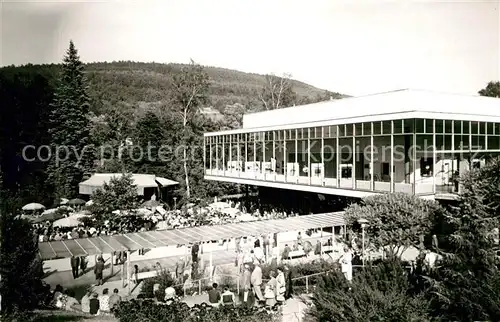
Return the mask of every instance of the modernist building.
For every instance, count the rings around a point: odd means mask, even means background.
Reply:
[[[460,191],[457,178],[466,171],[483,166],[488,158],[500,153],[500,99],[487,97],[446,94],[412,90],[401,90],[385,93],[323,102],[244,115],[242,129],[209,133],[205,133],[205,179],[227,182],[355,197],[363,197],[374,193],[403,192],[431,198],[448,197]]]

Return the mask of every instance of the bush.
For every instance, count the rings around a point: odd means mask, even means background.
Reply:
[[[162,270],[157,276],[144,280],[140,293],[142,298],[153,298],[158,296],[158,294],[153,294],[153,288],[155,284],[160,284],[160,293],[164,293],[161,298],[165,297],[164,296],[165,289],[173,285],[177,295],[183,295],[183,289],[182,285],[178,285],[178,283],[173,279],[168,271]]]
[[[279,312],[271,312],[265,309],[252,307],[241,307],[243,306],[214,308],[205,304],[200,305],[196,305],[191,309],[186,303],[178,302],[168,306],[166,305],[156,304],[152,301],[146,301],[135,300],[127,302],[121,302],[115,313],[115,317],[121,322],[157,322],[162,321],[177,322],[192,322],[196,321],[201,322],[205,321],[230,322],[275,322],[279,321],[280,316]]]
[[[428,321],[428,303],[422,295],[409,296],[409,291],[412,287],[409,282],[405,269],[400,262],[385,262],[375,267],[368,267],[354,277],[350,286],[340,272],[333,272],[323,277],[313,294],[312,301],[314,305],[307,311],[307,317],[319,321]]]

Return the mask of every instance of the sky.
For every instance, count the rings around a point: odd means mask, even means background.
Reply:
[[[72,38],[84,62],[125,60],[168,63],[172,62],[187,63],[191,58],[201,64],[257,73],[291,74],[293,78],[324,89],[356,96],[405,88],[423,89],[443,92],[475,94],[490,81],[500,79],[500,20],[499,1],[483,1],[361,0],[246,0],[78,1],[43,1],[1,0],[1,16],[0,65],[60,62]]]

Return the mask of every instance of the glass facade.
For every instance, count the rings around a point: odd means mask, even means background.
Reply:
[[[216,135],[208,134],[205,138],[204,162],[206,175],[232,177],[295,184],[379,192],[402,192],[419,195],[458,192],[459,188],[457,178],[465,171],[484,164],[485,155],[500,154],[500,123],[481,122],[461,120],[413,119],[382,121],[357,123],[242,133]]]

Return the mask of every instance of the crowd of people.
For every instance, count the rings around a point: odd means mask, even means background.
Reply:
[[[62,285],[57,285],[51,295],[51,301],[50,305],[58,309],[68,311],[88,313],[92,315],[111,315],[113,310],[118,306],[122,299],[117,288],[114,289],[113,294],[110,295],[108,288],[103,289],[101,295],[90,289],[85,293],[80,302],[75,298],[75,293],[70,290],[63,290]]]

